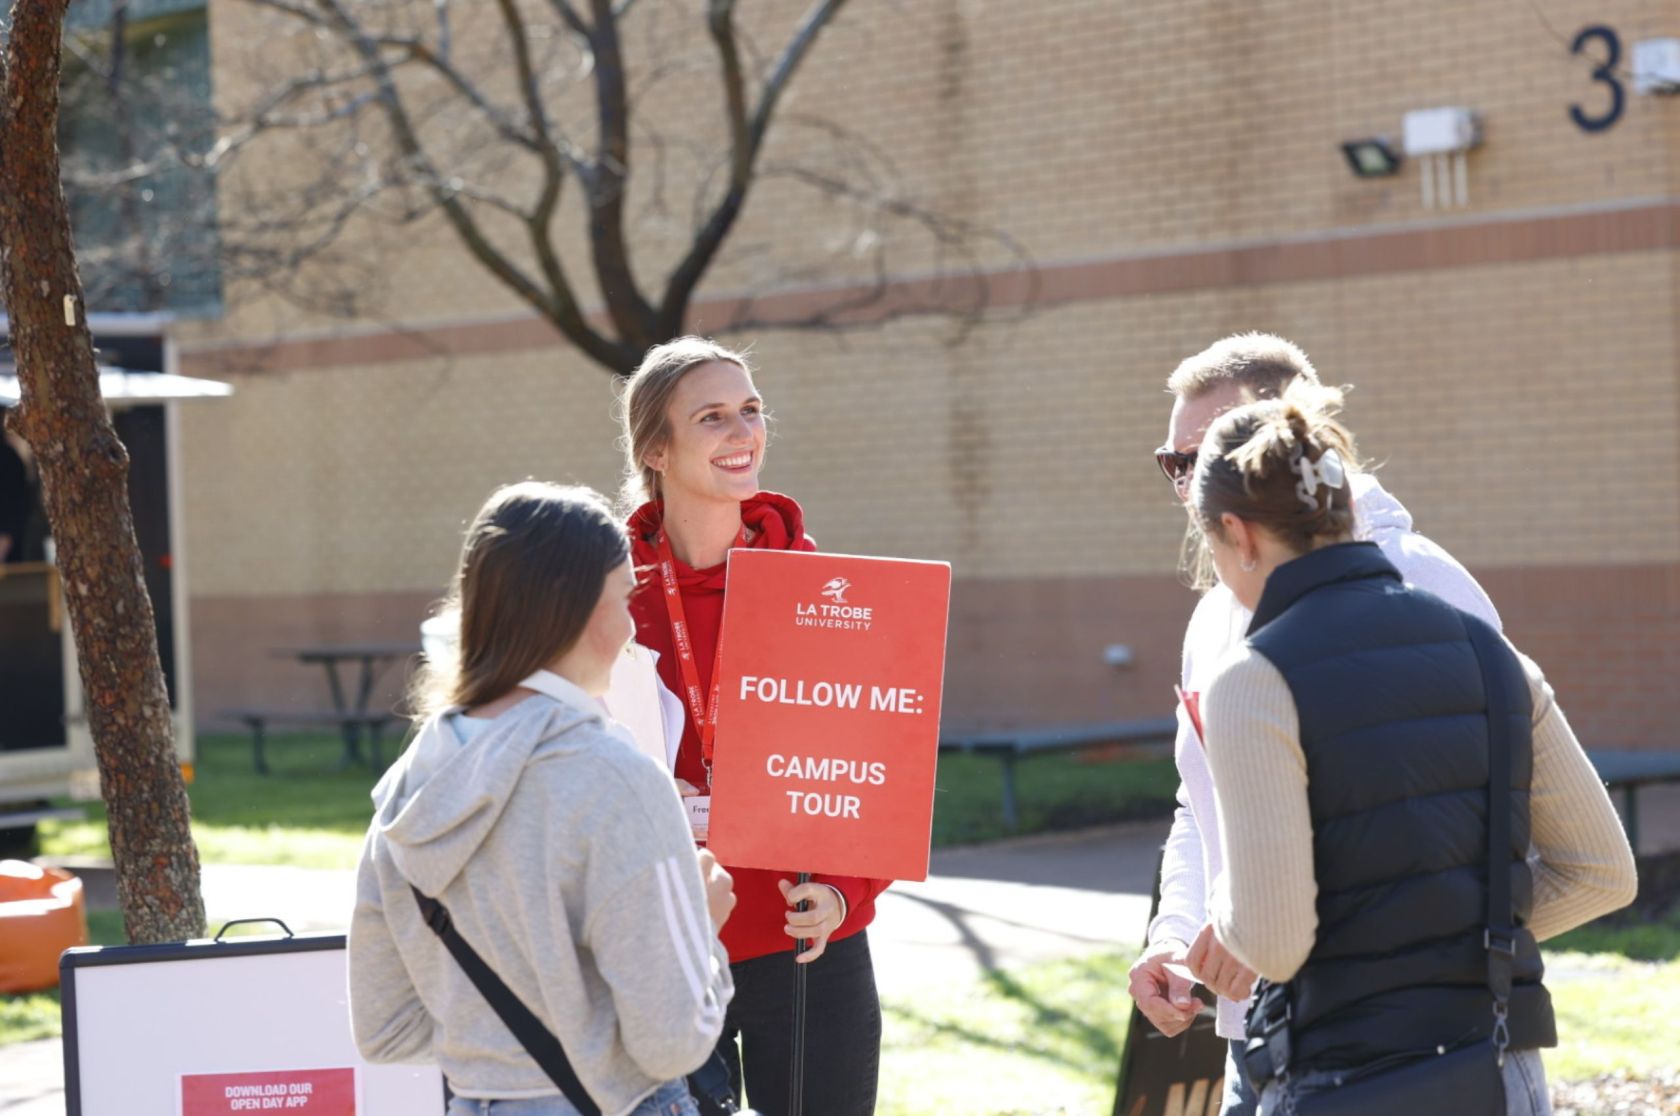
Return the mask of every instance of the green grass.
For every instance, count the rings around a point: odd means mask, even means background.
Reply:
[[[1673,1069],[1676,1049],[1680,1049],[1680,1024],[1675,1021],[1674,1005],[1680,996],[1680,961],[1655,962],[1633,960],[1609,954],[1559,953],[1547,949],[1547,985],[1552,994],[1560,1041],[1558,1048],[1544,1052],[1548,1074],[1555,1080],[1581,1080],[1620,1070],[1641,1076]]]
[[[970,1116],[1106,1112],[1111,1104],[1131,1006],[1124,990],[1131,953],[1117,951],[1082,959],[1051,962],[903,997],[883,989],[884,1028],[880,1113],[887,1116],[953,1111]],[[1560,1047],[1544,1052],[1548,1075],[1554,1081],[1583,1080],[1618,1071],[1644,1076],[1672,1068],[1680,1034],[1672,1009],[1680,993],[1680,961],[1639,961],[1612,955],[1548,950],[1549,980],[1558,1021]]]
[[[1148,817],[1163,817],[1172,811],[1179,776],[1171,759],[1101,762],[1066,753],[1033,758],[1017,764],[1016,773],[1020,834],[1069,829]],[[933,836],[934,847],[981,842],[1009,835],[1001,819],[1002,769],[999,761],[987,757],[953,754],[940,757],[936,785]]]
[[[207,735],[198,739],[196,779],[189,788],[195,840],[204,863],[291,865],[318,868],[354,868],[372,809],[369,793],[376,777],[364,767],[335,771],[343,748],[336,735],[302,734],[275,737],[266,749],[272,774],[263,777],[252,770],[249,737],[241,735]],[[51,856],[110,856],[103,805],[91,802],[86,821],[42,823],[41,853]],[[387,760],[395,753],[397,742],[386,740],[383,751]]]
[[[29,994],[0,996],[0,1049],[9,1044],[59,1036],[61,1032],[59,992],[55,990]]]
[[[1643,917],[1626,912],[1588,924],[1545,943],[1546,983],[1552,994],[1560,1041],[1558,1049],[1545,1052],[1548,1073],[1557,1080],[1582,1080],[1621,1070],[1639,1076],[1673,1068],[1675,1050],[1680,1049],[1680,1024],[1674,1020],[1673,1005],[1680,996],[1680,902],[1659,917]]]
[[[1641,917],[1626,912],[1591,923],[1550,940],[1544,945],[1547,956],[1556,953],[1613,954],[1637,961],[1671,961],[1680,959],[1680,901],[1663,915],[1649,918]]]
[[[1125,990],[1131,953],[1117,952],[993,973],[964,985],[922,990],[912,996],[897,996],[884,988],[880,1112],[884,1116],[916,1116],[936,1112],[962,1113],[966,1116],[1106,1112],[1111,1105],[1131,1005]]]
[[[204,863],[289,865],[319,868],[354,868],[372,809],[368,796],[375,777],[364,768],[335,771],[342,749],[337,737],[320,733],[277,736],[267,749],[273,773],[263,777],[252,770],[248,736],[209,735],[198,738],[197,778],[189,788],[195,839]],[[1171,809],[1178,778],[1170,760],[1090,762],[1073,755],[1051,755],[1021,763],[1016,770],[1022,834],[1064,829],[1164,814]],[[1000,763],[986,757],[950,755],[939,760],[932,843],[937,847],[986,841],[1009,835],[1001,816],[1002,778]],[[49,821],[41,826],[42,853],[51,856],[109,856],[103,806],[92,802],[83,822]],[[388,759],[397,745],[386,742]]]
[[[55,988],[47,991],[16,995],[0,995],[0,1048],[9,1044],[59,1036],[61,1032],[59,991]],[[122,945],[126,940],[121,913],[113,911],[94,911],[88,914],[89,945]]]

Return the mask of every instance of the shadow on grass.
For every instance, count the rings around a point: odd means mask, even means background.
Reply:
[[[1064,1008],[1051,1003],[1004,972],[988,972],[982,982],[993,998],[993,1007],[1023,1009],[1026,1019],[994,1033],[975,1024],[967,1011],[962,1019],[942,1018],[928,1012],[900,1004],[885,1004],[882,1010],[918,1030],[921,1044],[943,1037],[980,1050],[1030,1058],[1036,1062],[1078,1074],[1090,1073],[1093,1066],[1118,1066],[1121,1042],[1104,1030],[1086,1023]],[[1106,981],[1107,977],[1087,968],[1074,971],[1078,979]]]
[[[1089,1052],[1096,1059],[1117,1064],[1120,1056],[1120,1046],[1105,1030],[1093,1026],[1061,1008],[1045,1002],[1002,970],[986,973],[985,982],[996,994],[1031,1009],[1034,1030],[1056,1031],[1068,1036],[1082,1049]],[[1098,975],[1091,966],[1084,966],[1083,975],[1089,979],[1098,979]]]
[[[1082,1055],[1057,1052],[1046,1043],[1023,1042],[1017,1035],[993,1035],[962,1022],[935,1018],[929,1014],[894,1004],[884,1009],[933,1034],[953,1038],[974,1046],[1025,1055],[1072,1070],[1083,1071],[1092,1060],[1117,1062],[1121,1049],[1113,1036],[1075,1016],[1072,1012],[1049,1002],[1000,966],[994,950],[971,926],[972,913],[965,908],[912,895],[904,895],[946,919],[956,931],[962,947],[972,955],[982,972],[982,985],[1002,1003],[1025,1009],[1031,1022],[1025,1033],[1069,1041]],[[1074,962],[1074,985],[1106,982],[1109,978],[1089,962]],[[1039,929],[987,916],[987,920],[1027,929]]]

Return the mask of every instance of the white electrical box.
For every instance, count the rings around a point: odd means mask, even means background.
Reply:
[[[1680,93],[1680,38],[1658,38],[1635,42],[1633,53],[1634,88],[1640,93]]]
[[[1409,157],[1449,154],[1468,151],[1480,142],[1480,126],[1476,114],[1470,109],[1454,107],[1408,111],[1403,118],[1403,142],[1405,154]]]

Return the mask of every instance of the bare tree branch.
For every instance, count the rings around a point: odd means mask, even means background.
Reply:
[[[406,160],[420,173],[420,180],[476,260],[536,310],[556,324],[568,338],[603,363],[623,359],[619,347],[589,326],[569,288],[552,286],[546,291],[494,247],[444,175],[440,174],[426,152],[398,91],[390,69],[381,58],[378,45],[349,16],[340,0],[316,0],[331,22],[374,70],[374,79],[395,137]]]
[[[490,102],[480,89],[449,61],[447,18],[440,14],[443,29],[441,46],[434,50],[418,37],[407,35],[364,33],[367,39],[378,46],[392,49],[430,68],[468,103],[478,110],[497,132],[509,141],[533,151],[539,150],[540,141],[531,131],[521,130],[509,116]],[[336,31],[342,29],[327,14],[287,0],[246,0],[250,4],[285,14],[317,28]],[[382,69],[390,69],[390,64],[381,58],[364,67],[360,76],[373,77]],[[292,89],[292,95],[310,87],[307,82]],[[440,13],[444,10],[441,1],[438,6]]]
[[[758,107],[754,114],[752,129],[754,147],[761,144],[782,96],[822,31],[838,14],[847,0],[819,0],[808,12],[801,26],[783,50],[770,77],[761,93]]]
[[[436,27],[438,39],[437,54],[439,58],[447,62],[451,59],[453,43],[452,29],[449,17],[449,0],[433,0]]]
[[[733,227],[745,203],[752,181],[752,172],[779,100],[822,30],[842,8],[847,0],[817,0],[783,51],[759,98],[759,102],[746,129],[745,144],[732,152],[730,184],[679,266],[671,273],[659,313],[663,322],[679,321],[701,280]],[[723,7],[724,24],[728,24],[728,0],[714,0],[713,11]],[[735,93],[729,90],[728,61],[725,57],[726,102],[733,104]],[[726,51],[714,20],[714,39],[719,41],[720,54]],[[733,52],[733,38],[729,38],[729,52]]]
[[[637,286],[626,239],[625,216],[630,172],[630,137],[628,95],[622,46],[610,0],[590,0],[595,23],[591,43],[594,53],[599,138],[596,158],[588,187],[590,215],[589,230],[596,278],[610,318],[621,338],[641,340],[655,337],[659,331],[652,308]]]
[[[887,153],[838,121],[785,111],[785,95],[846,0],[813,0],[776,51],[761,51],[736,0],[546,0],[495,0],[500,26],[478,23],[462,38],[448,0],[246,0],[247,8],[282,36],[291,27],[299,50],[272,51],[277,73],[257,80],[255,103],[218,122],[209,138],[146,136],[120,166],[89,156],[72,177],[77,191],[90,196],[124,187],[146,190],[177,161],[215,188],[200,216],[163,228],[148,210],[149,229],[92,247],[85,257],[97,290],[137,286],[147,257],[183,262],[236,285],[252,284],[314,312],[373,317],[394,273],[347,232],[360,223],[401,230],[436,214],[477,265],[602,366],[627,374],[647,347],[684,331],[700,285],[726,254],[740,294],[718,307],[722,328],[854,330],[912,314],[938,314],[965,331],[990,311],[998,279],[1031,270],[1025,253],[1003,233],[946,216],[907,192]],[[808,236],[744,233],[739,217],[760,183],[818,199],[820,217]],[[563,201],[571,177],[580,183],[587,261],[564,256]],[[708,87],[720,93],[711,119],[673,125],[659,115]],[[271,139],[282,147],[284,175],[239,162]],[[831,287],[835,296],[808,315],[809,300],[778,302],[775,291]],[[161,99],[128,112],[137,129],[173,118]],[[103,49],[90,41],[71,48],[93,74],[105,63]],[[664,273],[664,286],[636,282],[650,266]],[[922,278],[905,280],[903,260],[913,254]],[[706,23],[704,42],[692,25],[697,5]],[[765,156],[772,127],[779,137],[774,162]],[[623,19],[634,9],[638,18],[627,41]]]
[[[591,30],[571,3],[566,0],[550,0],[551,4],[562,20],[573,33],[587,40],[593,37]]]
[[[747,115],[745,84],[733,23],[734,0],[708,0],[708,29],[717,47],[725,96],[725,114],[730,136],[731,187],[749,182],[751,173],[753,155]]]
[[[543,181],[538,199],[532,211],[516,213],[525,229],[545,281],[554,290],[571,290],[570,285],[553,244],[552,230],[553,218],[560,202],[566,165],[570,164],[586,186],[591,180],[591,169],[561,149],[564,141],[556,140],[530,50],[528,34],[516,0],[497,0],[514,51],[521,89],[538,143],[537,149],[542,162]]]

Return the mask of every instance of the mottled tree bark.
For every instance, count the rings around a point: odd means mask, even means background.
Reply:
[[[10,418],[11,428],[28,442],[38,459],[47,514],[52,527],[108,813],[120,902],[131,942],[160,942],[203,935],[204,923],[197,852],[190,836],[187,795],[174,752],[172,721],[127,493],[128,458],[102,403],[61,184],[56,140],[62,30],[67,0],[14,0],[10,35],[0,67],[0,267],[23,401]]]

